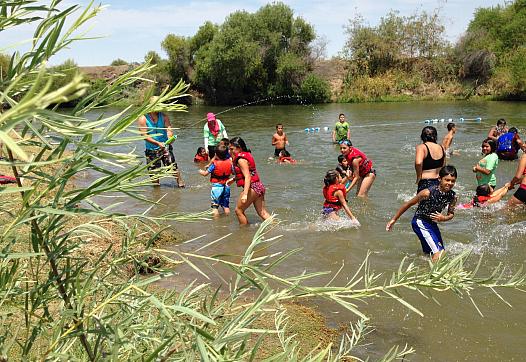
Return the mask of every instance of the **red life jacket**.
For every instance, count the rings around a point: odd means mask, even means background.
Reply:
[[[194,157],[194,161],[195,163],[206,162],[209,160],[208,155],[207,153],[205,156],[199,155],[201,154],[196,154]]]
[[[491,196],[487,195],[489,196],[475,196],[473,200],[472,201],[472,205],[475,206],[481,206],[485,204],[490,198],[491,200]]]
[[[343,192],[344,199],[346,199],[346,190],[345,185],[338,183],[334,184],[332,184],[328,186],[324,186],[323,189],[323,193],[325,200],[323,207],[341,207],[342,205],[336,195],[335,197],[335,192],[339,190]]]
[[[16,178],[10,176],[4,175],[0,175],[0,184],[4,185],[5,184],[16,183]]]
[[[296,160],[292,159],[292,157],[288,156],[290,157],[280,156],[278,160],[281,163],[287,162],[293,164],[297,163],[296,162]]]
[[[222,160],[218,159],[212,162],[215,166],[215,167],[211,174],[210,183],[216,183],[225,184],[228,179],[232,173],[232,164],[231,159]]]
[[[238,187],[243,187],[245,183],[245,179],[238,164],[238,159],[243,159],[247,160],[249,168],[251,179],[250,178],[251,183],[258,182],[260,181],[260,179],[256,169],[254,158],[250,152],[240,152],[235,158],[233,162],[234,166],[234,170],[236,183]]]
[[[353,160],[356,158],[360,157],[361,159],[359,163],[359,175],[360,177],[364,177],[371,171],[372,167],[372,161],[369,160],[365,154],[355,147],[352,147],[351,151],[346,156],[347,160],[351,166]]]

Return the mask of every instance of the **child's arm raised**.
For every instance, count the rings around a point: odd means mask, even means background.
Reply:
[[[386,227],[386,231],[391,231],[392,227],[401,216],[402,215],[411,207],[417,204],[421,201],[428,198],[430,194],[430,193],[429,189],[425,189],[421,191],[418,194],[410,200],[404,203],[395,214],[391,220],[387,223]]]
[[[358,221],[352,213],[345,199],[342,191],[341,190],[337,190],[334,194],[338,199],[349,218],[354,221]]]
[[[213,164],[211,165],[210,165],[205,169],[200,169],[199,172],[202,176],[206,176],[210,174],[214,171],[215,167],[215,165]]]

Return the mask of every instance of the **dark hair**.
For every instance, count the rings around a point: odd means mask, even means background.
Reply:
[[[509,128],[508,132],[514,133],[518,133],[518,129],[516,127],[512,127],[510,128]]]
[[[282,157],[291,157],[290,153],[286,150],[284,149],[280,151],[279,156]]]
[[[342,166],[341,165],[337,165],[339,166],[336,166],[335,170],[339,173],[341,177],[346,177],[346,173]]]
[[[340,145],[343,144],[347,145],[348,147],[352,147],[352,142],[349,140],[343,140],[339,142]]]
[[[483,185],[479,185],[476,189],[476,194],[473,198],[473,206],[477,206],[476,207],[480,206],[480,203],[479,196],[489,196],[491,193],[491,187],[487,184],[481,184]]]
[[[220,141],[220,143],[222,143],[227,147],[229,146],[230,142],[228,138],[222,138]]]
[[[439,172],[439,177],[442,178],[448,175],[452,176],[456,178],[457,178],[457,171],[455,167],[451,165],[446,165],[441,168]]]
[[[242,149],[242,151],[247,152],[251,152],[250,149],[248,149],[245,142],[242,138],[238,137],[235,137],[230,140],[230,144],[234,146],[234,147],[238,147]]]
[[[198,147],[197,152],[196,150],[196,155],[200,154],[204,149],[205,151],[205,148],[203,147]]]
[[[346,116],[345,115],[344,113],[340,113],[338,117],[338,118],[342,116]]]
[[[482,144],[486,143],[490,146],[491,152],[492,153],[496,152],[497,146],[496,142],[494,140],[490,138],[486,138],[482,143]]]
[[[278,126],[282,126],[283,128],[283,124],[282,123],[278,123],[276,124],[276,128],[277,130]]]
[[[496,124],[497,126],[506,125],[506,120],[503,118],[502,118],[498,120]]]
[[[338,163],[342,163],[346,158],[344,155],[340,154],[338,157]]]
[[[215,150],[215,153],[220,160],[224,160],[227,159],[228,154],[228,150],[226,146],[224,145],[218,145]]]
[[[427,126],[422,129],[422,130],[420,138],[424,143],[427,142],[431,142],[436,143],[437,141],[437,130],[435,127],[431,126]]]
[[[457,126],[456,125],[456,124],[452,122],[451,122],[447,124],[447,130],[450,131]]]
[[[334,170],[328,170],[324,178],[324,182],[325,186],[328,186],[336,183],[337,182],[337,178],[339,174],[338,171]]]

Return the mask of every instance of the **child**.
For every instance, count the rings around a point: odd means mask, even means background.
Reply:
[[[349,123],[345,120],[345,115],[342,113],[340,113],[338,122],[336,122],[332,134],[332,139],[333,143],[339,143],[345,140],[350,140],[351,135],[349,126],[350,127]]]
[[[492,188],[488,184],[484,184],[477,187],[476,194],[473,198],[471,202],[463,204],[458,205],[457,209],[469,209],[469,208],[485,206],[489,204],[495,203],[501,200],[503,196],[507,193],[511,186],[510,183],[506,183],[504,186],[499,189],[492,192]]]
[[[213,216],[216,217],[219,215],[219,206],[223,207],[225,215],[228,215],[230,211],[229,206],[230,192],[230,188],[229,184],[234,180],[229,178],[232,174],[232,160],[228,157],[227,148],[223,145],[219,145],[216,149],[214,160],[206,170],[199,170],[200,174],[204,176],[211,175],[210,182],[212,183],[211,196],[212,201],[211,206],[213,210]]]
[[[199,147],[194,157],[194,163],[208,162],[209,158],[205,148],[203,147]]]
[[[290,145],[289,144],[287,136],[283,131],[284,127],[280,123],[276,125],[276,133],[273,135],[272,140],[272,144],[275,148],[274,155],[274,157],[278,157],[280,156],[280,152],[285,150],[286,146]]]
[[[499,161],[498,155],[495,153],[496,149],[496,142],[489,138],[486,138],[483,142],[481,147],[482,149],[482,154],[486,156],[480,160],[472,169],[475,174],[476,172],[476,179],[479,186],[484,184],[488,184],[492,187],[492,191],[495,188],[497,183],[496,180],[495,172],[498,165]]]
[[[350,191],[350,187],[353,177],[353,173],[348,161],[345,156],[340,154],[338,157],[338,165],[336,169],[340,174],[342,177],[342,184],[345,184],[346,188],[346,192],[349,193]]]
[[[502,118],[497,121],[496,126],[492,127],[489,132],[487,137],[491,139],[496,142],[500,136],[508,132],[507,123],[505,119]]]
[[[347,204],[346,197],[346,191],[345,186],[341,184],[342,178],[336,170],[329,170],[326,174],[324,180],[323,194],[325,198],[322,214],[328,218],[337,220],[339,219],[338,212],[342,207],[351,220],[357,222],[357,219],[355,218]]]
[[[296,164],[296,160],[291,157],[290,153],[287,150],[283,149],[285,150],[281,150],[279,154],[278,163]]]
[[[442,141],[442,146],[446,154],[446,157],[450,157],[450,156],[455,153],[451,151],[451,147],[453,140],[453,138],[456,132],[456,124],[451,122],[447,124],[447,128],[448,132]]]
[[[439,172],[439,184],[431,186],[419,192],[414,198],[403,204],[392,219],[386,224],[386,230],[390,231],[400,216],[412,206],[418,204],[418,207],[411,223],[413,230],[420,240],[422,247],[424,253],[432,255],[432,261],[435,262],[440,258],[444,250],[442,238],[437,223],[451,220],[454,216],[454,212],[456,201],[456,197],[455,193],[452,189],[455,184],[457,177],[457,170],[452,166],[448,165],[441,168]],[[448,204],[447,216],[441,213]]]

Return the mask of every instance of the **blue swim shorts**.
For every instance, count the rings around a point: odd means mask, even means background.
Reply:
[[[224,208],[229,208],[230,190],[230,186],[218,183],[212,183],[211,194],[211,207],[217,209],[220,205]]]
[[[414,217],[411,223],[413,230],[416,234],[420,240],[422,247],[423,252],[427,254],[434,254],[444,249],[443,242],[440,231],[437,224],[420,218]]]

